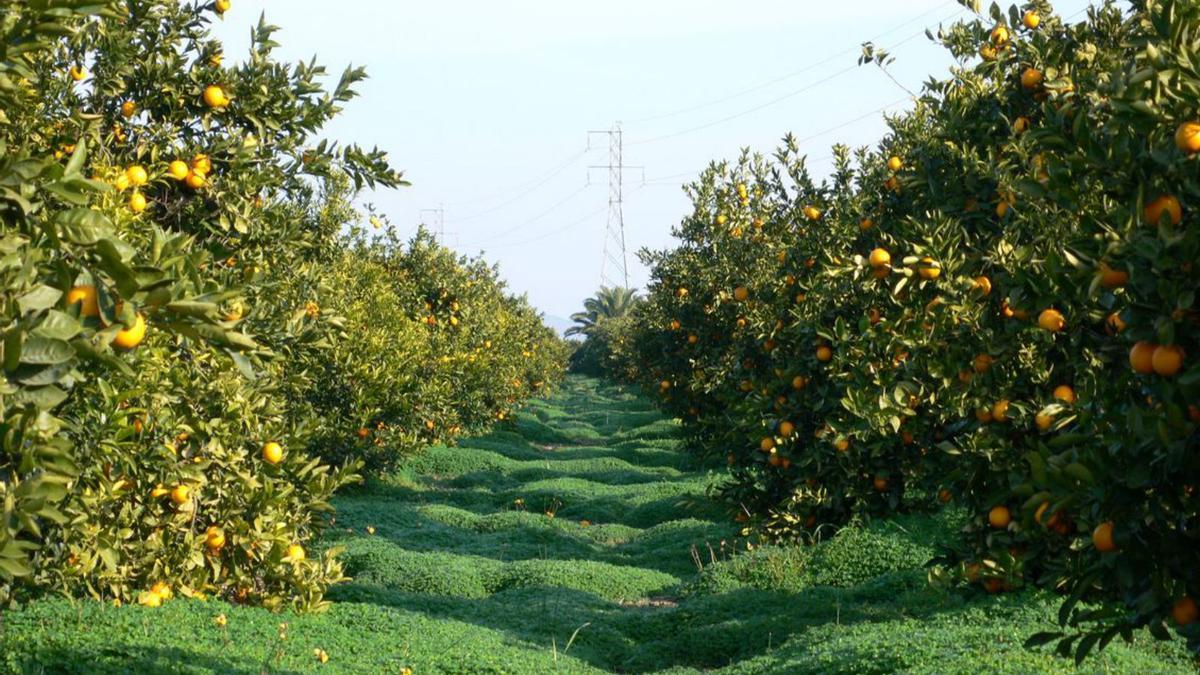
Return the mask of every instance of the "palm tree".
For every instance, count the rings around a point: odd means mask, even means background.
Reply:
[[[603,287],[592,297],[584,301],[585,311],[572,314],[570,318],[578,324],[565,331],[565,336],[584,335],[589,336],[599,324],[606,320],[625,316],[630,312],[640,299],[634,289],[619,287]]]

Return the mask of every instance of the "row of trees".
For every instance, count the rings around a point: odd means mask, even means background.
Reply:
[[[4,290],[0,314],[0,604],[49,590],[156,606],[176,594],[220,596],[270,607],[320,608],[325,587],[343,577],[334,550],[318,555],[311,545],[331,514],[330,497],[365,471],[382,472],[423,445],[485,430],[556,379],[566,350],[525,301],[508,293],[488,264],[455,256],[423,232],[408,243],[364,234],[351,200],[364,188],[405,185],[382,152],[321,141],[316,134],[353,96],[364,72],[350,68],[326,90],[321,66],[275,62],[274,28],[260,21],[245,59],[232,65],[207,27],[232,4],[165,0],[0,0],[0,282]]]
[[[653,273],[646,300],[613,343],[618,374],[640,380],[685,426],[698,450],[727,462],[731,475],[721,492],[737,519],[770,537],[808,539],[857,516],[878,517],[955,502],[972,516],[942,572],[995,593],[1033,584],[1063,593],[1062,632],[1034,637],[1081,655],[1141,626],[1164,638],[1174,629],[1200,650],[1200,461],[1199,270],[1200,232],[1192,206],[1200,197],[1200,7],[1180,0],[1148,0],[1091,9],[1086,20],[1068,26],[1041,0],[954,25],[936,36],[959,62],[948,79],[930,82],[912,111],[889,120],[891,132],[874,151],[838,148],[832,177],[815,182],[791,136],[771,158],[754,155],[714,164],[688,190],[696,209],[676,228],[677,248],[645,255]]]

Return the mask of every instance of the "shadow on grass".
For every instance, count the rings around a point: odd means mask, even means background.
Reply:
[[[202,673],[226,673],[252,675],[268,672],[276,674],[297,674],[302,671],[279,669],[269,662],[257,662],[247,658],[219,657],[198,650],[117,643],[98,649],[75,648],[63,646],[44,646],[24,654],[20,660],[13,664],[14,672],[31,673],[114,674],[179,672]],[[0,654],[0,666],[8,665]]]

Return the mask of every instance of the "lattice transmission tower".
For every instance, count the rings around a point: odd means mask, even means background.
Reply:
[[[619,285],[614,281],[619,281],[621,286],[629,288],[629,274],[623,210],[624,184],[624,173],[626,169],[645,169],[641,166],[631,166],[624,164],[623,149],[623,134],[619,121],[609,130],[588,132],[588,147],[591,147],[592,138],[597,135],[607,135],[609,150],[609,162],[605,165],[593,165],[588,167],[590,181],[590,171],[596,169],[608,170],[609,195],[608,200],[608,213],[601,265],[601,285],[609,287]]]

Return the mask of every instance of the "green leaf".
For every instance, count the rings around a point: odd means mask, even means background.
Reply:
[[[59,300],[62,296],[62,292],[52,287],[45,285],[40,285],[19,297],[17,301],[20,309],[22,313],[31,313],[47,309],[53,307]]]
[[[66,340],[50,338],[35,335],[31,335],[25,342],[20,361],[27,364],[54,365],[66,362],[74,358],[76,352]]]

